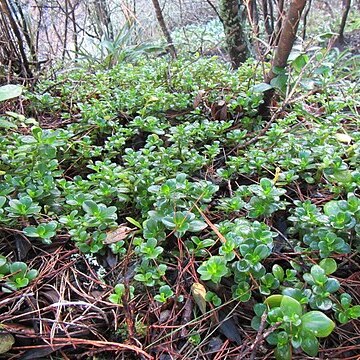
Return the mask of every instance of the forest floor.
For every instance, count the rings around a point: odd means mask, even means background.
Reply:
[[[263,70],[256,61],[249,61],[236,72],[215,58],[179,59],[169,64],[165,58],[141,59],[133,64],[125,63],[108,70],[94,67],[70,69],[49,79],[44,79],[20,97],[1,104],[0,217],[0,281],[0,358],[7,359],[272,359],[276,343],[281,352],[280,336],[285,332],[293,342],[286,342],[293,359],[315,358],[307,355],[319,347],[319,359],[358,359],[360,355],[360,255],[360,105],[358,57],[334,50],[299,55],[293,59],[289,74],[279,74],[277,88],[269,119],[263,119],[258,110],[263,98]],[[325,314],[324,327],[337,324],[328,337],[311,336],[311,346],[296,346],[296,335],[283,317],[268,321],[257,312],[264,303],[271,309],[271,296],[293,297],[301,306],[301,319],[312,311]]]

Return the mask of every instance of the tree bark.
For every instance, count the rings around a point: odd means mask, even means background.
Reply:
[[[312,2],[312,0],[309,0],[309,2],[306,10],[304,14],[303,27],[303,32],[302,37],[304,41],[306,37],[307,27],[307,21],[309,13],[311,8]]]
[[[65,0],[65,6],[64,10],[65,16],[64,27],[63,44],[62,57],[62,61],[66,60],[65,59],[66,54],[67,50],[68,32],[69,10],[68,12],[68,1],[70,0]]]
[[[272,39],[272,45],[277,45],[279,40],[279,36],[281,32],[284,15],[284,0],[277,0],[276,2],[278,15],[275,27],[274,35]]]
[[[170,54],[172,58],[176,58],[177,54],[176,55],[176,50],[172,40],[171,35],[166,25],[161,8],[158,0],[152,0],[156,15],[159,25],[167,42],[167,47]]]
[[[95,26],[96,29],[98,33],[100,39],[105,35],[106,37],[108,40],[113,41],[114,39],[114,32],[112,23],[111,19],[111,15],[109,9],[108,10],[108,5],[106,0],[94,0],[92,4],[93,4],[94,9],[93,7],[94,12],[93,14],[97,22]],[[104,27],[105,29],[105,33],[104,35]]]
[[[338,39],[340,43],[343,43],[344,41],[344,32],[347,19],[348,15],[351,5],[351,0],[346,0],[344,1],[345,9],[342,16],[342,20],[340,26],[339,34]]]
[[[18,2],[20,1],[16,0],[15,3],[17,9],[16,9],[20,16],[21,20],[21,22],[22,32],[30,51],[31,57],[33,63],[37,63],[38,59],[37,58],[37,54],[35,46],[33,42],[33,39],[31,35],[31,31],[28,26],[27,22],[26,22],[24,14],[22,10],[22,5]]]
[[[16,38],[18,48],[21,55],[21,65],[23,74],[22,75],[26,78],[32,78],[33,75],[29,65],[29,62],[26,53],[23,39],[20,30],[16,21],[14,18],[8,3],[7,0],[0,0],[0,9],[2,13],[6,16],[9,22],[12,31]]]
[[[280,36],[278,44],[272,63],[272,68],[266,76],[266,82],[269,83],[275,77],[275,73],[273,71],[274,67],[278,67],[283,68],[286,66],[289,55],[291,51],[296,38],[296,34],[303,10],[306,4],[307,0],[293,0],[290,4],[287,16],[286,16]]]
[[[220,0],[220,14],[223,21],[224,30],[226,38],[227,49],[233,68],[235,69],[239,67],[241,63],[245,62],[249,57],[251,52],[250,51],[248,39],[247,39],[241,14],[240,1],[238,0]]]
[[[273,30],[271,26],[271,18],[268,9],[268,1],[266,0],[262,0],[262,5],[264,21],[265,29],[265,30],[267,34],[269,42],[271,38],[271,37],[273,33]]]

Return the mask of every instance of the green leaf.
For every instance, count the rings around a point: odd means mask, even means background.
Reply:
[[[285,69],[285,68],[277,66],[274,66],[272,69],[273,73],[277,75],[285,75],[286,70]]]
[[[254,305],[254,311],[256,315],[256,316],[261,317],[266,310],[266,305],[261,303],[258,303]]]
[[[333,278],[329,278],[331,279],[328,279],[324,287],[324,289],[326,292],[333,293],[340,289],[340,284],[338,280]]]
[[[352,307],[351,307],[349,311],[349,313],[352,319],[356,319],[360,317],[360,305],[356,305]]]
[[[348,322],[349,320],[349,318],[346,313],[342,313],[342,312],[338,314],[337,317],[338,321],[342,324],[344,324]]]
[[[332,174],[333,179],[337,182],[342,183],[349,183],[351,182],[353,178],[350,170],[345,170],[341,171],[337,171]]]
[[[282,91],[285,91],[288,79],[287,75],[279,75],[272,79],[270,83],[273,87],[278,89]]]
[[[261,322],[261,317],[259,316],[254,316],[251,321],[251,326],[254,330],[258,330],[260,326]]]
[[[270,251],[269,247],[263,244],[259,244],[254,250],[254,255],[258,256],[260,259],[261,260],[265,258],[270,255]]]
[[[274,352],[276,360],[291,360],[292,358],[291,349],[291,345],[289,344],[281,346],[277,346]]]
[[[190,222],[190,224],[189,231],[193,232],[197,232],[202,230],[206,228],[207,226],[207,225],[204,221],[198,220],[194,220]]]
[[[20,288],[25,287],[29,284],[29,279],[27,278],[16,278],[15,280],[16,286]]]
[[[337,270],[337,264],[335,260],[331,258],[327,258],[322,260],[321,261],[319,265],[324,270],[326,275],[329,275],[333,273]]]
[[[34,279],[38,276],[38,271],[35,269],[31,269],[26,275],[26,276],[30,281]]]
[[[111,302],[115,304],[121,304],[121,296],[120,296],[117,294],[111,294],[108,299]]]
[[[0,102],[20,96],[22,92],[22,86],[10,84],[9,85],[5,85],[0,87]]]
[[[296,314],[296,315],[301,316],[302,314],[302,307],[300,303],[296,300],[293,298],[286,295],[283,295],[283,297],[281,301],[280,308],[282,310],[283,314],[288,316],[290,317]]]
[[[10,264],[10,272],[12,273],[16,273],[16,275],[24,275],[27,270],[27,265],[23,262],[14,262]]]
[[[0,255],[0,267],[4,266],[7,262],[7,260],[5,256]]]
[[[338,204],[338,201],[333,201],[335,200],[331,201],[330,201],[325,204],[323,209],[325,214],[325,215],[330,216],[334,216],[341,210]]]
[[[308,60],[309,60],[307,55],[306,54],[302,54],[298,56],[297,56],[291,63],[295,70],[299,72],[301,71],[303,67],[307,64]]]
[[[276,279],[277,279],[281,282],[283,281],[284,277],[284,272],[283,268],[279,265],[278,264],[274,264],[272,268],[272,272]]]
[[[310,333],[306,332],[302,338],[301,341],[301,349],[307,354],[314,357],[315,356],[318,354],[319,348],[319,342],[317,338],[315,336]]]
[[[17,128],[17,125],[9,121],[2,117],[0,117],[0,128]]]
[[[26,236],[31,237],[39,237],[39,235],[38,235],[36,227],[32,226],[31,226],[24,228],[23,231]]]
[[[142,225],[137,221],[131,217],[126,217],[125,219],[130,223],[135,226],[139,229],[142,229]]]
[[[160,287],[159,292],[161,294],[163,294],[166,299],[171,297],[172,295],[173,297],[174,292],[172,290],[169,285],[164,285]]]
[[[284,295],[278,294],[274,294],[276,295],[272,295],[267,298],[266,299],[264,302],[270,309],[277,307],[280,307],[281,302]]]
[[[335,323],[323,313],[319,311],[310,311],[301,317],[302,324],[302,328],[306,331],[310,332],[317,337],[327,337],[332,332],[335,327]]]
[[[352,301],[352,297],[347,293],[344,293],[340,295],[340,301],[342,306],[346,308],[348,308],[350,305]]]
[[[307,298],[305,294],[304,294],[302,290],[295,288],[294,288],[287,287],[282,290],[282,294],[285,295],[289,296],[295,299],[301,303],[299,304],[306,303],[307,303]]]
[[[254,92],[258,92],[262,93],[267,91],[273,88],[273,86],[267,83],[259,83],[261,84],[257,84],[253,86],[252,91]]]
[[[311,268],[311,274],[314,280],[317,284],[323,285],[325,284],[327,280],[327,276],[325,274],[325,270],[321,268],[321,267],[317,265],[313,265]]]
[[[97,214],[99,212],[99,208],[97,204],[94,201],[90,200],[86,200],[82,205],[84,211],[89,214],[92,215]]]
[[[161,219],[161,220],[164,225],[169,229],[174,229],[176,226],[174,219],[174,217],[172,216],[167,216]]]

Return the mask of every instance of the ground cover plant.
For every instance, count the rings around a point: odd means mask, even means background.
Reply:
[[[360,171],[360,126],[357,58],[348,53],[319,48],[307,50],[296,48],[291,57],[289,70],[278,73],[272,85],[277,91],[270,118],[264,119],[261,112],[263,93],[269,86],[263,82],[264,69],[256,60],[249,60],[235,71],[217,57],[181,57],[171,62],[165,57],[152,58],[139,54],[135,62],[120,62],[111,68],[90,63],[64,70],[54,78],[43,79],[32,89],[12,88],[1,100],[0,224],[1,230],[0,255],[1,306],[0,323],[3,358],[110,358],[207,359],[304,358],[318,356],[325,358],[353,358],[358,355],[360,306],[359,297]]]

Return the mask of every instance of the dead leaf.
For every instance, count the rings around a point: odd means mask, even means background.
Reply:
[[[191,287],[191,291],[194,299],[200,310],[202,314],[205,314],[206,312],[206,302],[205,298],[206,294],[206,290],[204,286],[202,284],[198,283],[193,283]]]
[[[125,239],[130,233],[138,229],[134,228],[131,228],[123,224],[120,224],[118,228],[112,231],[107,232],[107,234],[106,238],[104,242],[106,244],[110,244],[118,242]]]
[[[223,342],[220,338],[220,337],[215,336],[217,337],[212,337],[209,342],[207,346],[208,347],[208,351],[212,352],[216,352],[220,350],[223,344]]]
[[[6,333],[0,333],[0,354],[3,354],[8,352],[12,347],[15,342],[14,336],[10,334]]]
[[[221,100],[217,102],[212,104],[211,107],[211,115],[214,120],[226,120],[227,118],[227,106],[225,101],[223,100]]]
[[[221,234],[216,226],[211,222],[197,205],[198,204],[194,203],[195,208],[196,208],[205,221],[209,226],[215,233],[218,237],[222,243],[226,243],[226,238]]]
[[[238,326],[236,324],[233,318],[233,316],[229,317],[226,311],[219,311],[219,322],[220,320],[219,328],[220,332],[229,340],[236,343],[237,345],[241,345],[242,341]]]
[[[336,132],[335,137],[339,142],[344,143],[349,145],[350,143],[351,145],[352,139],[353,141],[352,137],[347,134],[341,133],[337,133]]]
[[[314,116],[320,116],[325,114],[325,109],[324,107],[320,107],[316,104],[311,104],[309,105],[305,103],[303,105],[305,111],[306,111],[310,114]]]
[[[171,315],[171,311],[169,310],[165,310],[161,312],[159,318],[159,324],[162,324],[169,320],[169,319]]]
[[[196,109],[200,104],[202,100],[205,93],[205,91],[203,90],[199,90],[198,93],[195,98],[193,104],[194,109]]]
[[[31,243],[28,239],[23,236],[19,236],[18,234],[14,234],[15,241],[15,245],[17,249],[17,252],[19,260],[21,260],[25,259],[28,253],[32,248],[32,244]]]
[[[34,349],[29,350],[22,354],[21,359],[23,360],[27,360],[40,359],[49,358],[48,356],[55,352],[56,351],[61,349],[65,347],[65,345],[41,345],[37,346],[34,346]]]

